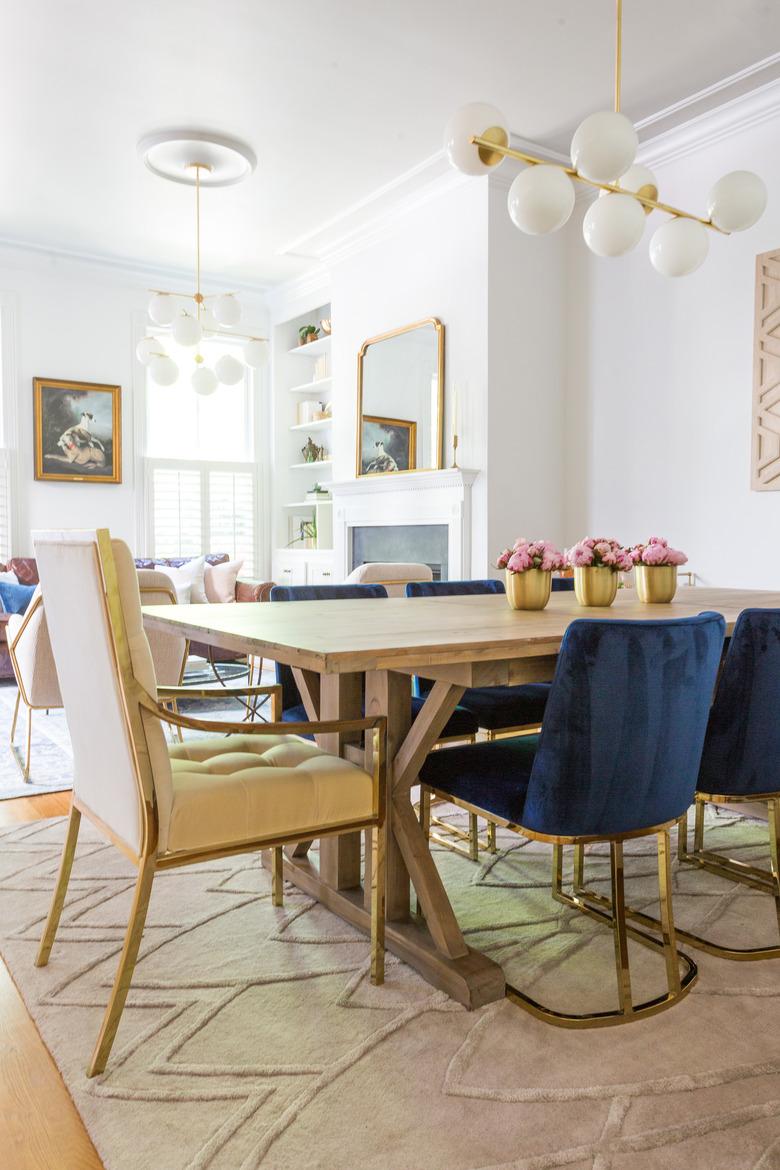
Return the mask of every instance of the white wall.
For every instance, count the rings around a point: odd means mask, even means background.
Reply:
[[[771,200],[763,220],[754,228],[726,239],[711,233],[709,258],[696,274],[673,281],[659,276],[649,263],[647,248],[652,226],[634,254],[620,260],[598,260],[582,244],[572,250],[567,410],[566,540],[573,540],[587,532],[614,535],[627,543],[660,534],[689,553],[690,565],[704,584],[777,588],[780,577],[780,493],[750,491],[751,414],[755,254],[780,246],[780,158],[777,151],[780,117],[743,131],[656,170],[662,199],[703,215],[708,190],[719,176],[733,169],[755,169],[766,180]],[[655,212],[650,224],[660,224],[663,218]]]
[[[18,530],[14,551],[16,555],[32,554],[31,530],[38,528],[108,526],[114,535],[124,538],[139,555],[146,550],[136,549],[137,515],[143,504],[142,485],[136,482],[134,430],[134,379],[144,374],[135,357],[135,343],[144,326],[150,286],[159,286],[160,274],[134,274],[95,263],[7,247],[0,247],[0,294],[9,297],[15,320],[15,385],[9,389],[15,396],[18,434],[16,504]],[[34,478],[33,443],[33,377],[40,377],[117,384],[122,386],[122,482],[118,485],[36,482]],[[250,310],[252,322],[266,325],[266,312],[257,299],[242,294],[242,303]]]

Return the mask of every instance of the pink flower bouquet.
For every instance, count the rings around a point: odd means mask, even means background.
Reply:
[[[634,565],[654,566],[680,566],[688,562],[687,555],[681,551],[670,547],[665,539],[657,537],[651,537],[646,544],[637,544],[631,550],[631,555]]]
[[[511,573],[522,573],[532,569],[539,569],[545,572],[559,570],[565,567],[565,557],[550,541],[529,541],[524,538],[518,538],[511,549],[507,548],[499,556],[497,562],[497,568],[506,570]]]
[[[628,571],[632,569],[634,564],[631,550],[620,545],[617,541],[607,538],[584,538],[567,551],[567,563],[574,568],[606,568],[616,571]]]

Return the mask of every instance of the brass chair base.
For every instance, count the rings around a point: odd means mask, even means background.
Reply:
[[[469,829],[465,830],[431,814],[431,803],[439,804],[448,802],[444,799],[432,796],[432,790],[421,784],[418,809],[419,819],[423,833],[428,840],[474,862],[478,862],[480,849],[493,854],[497,853],[496,832],[496,823],[490,820],[486,821],[486,837],[480,837],[477,813],[469,812]],[[461,846],[458,842],[466,842],[466,847]],[[433,827],[442,831],[437,833]]]
[[[627,924],[628,913],[624,898],[623,841],[610,841],[612,901],[606,900],[606,907],[589,904],[578,891],[578,880],[581,876],[582,845],[575,845],[574,893],[568,894],[562,889],[562,844],[553,845],[553,871],[552,894],[555,900],[611,927],[613,932],[619,1005],[617,1009],[578,1014],[566,1013],[548,1007],[507,983],[507,998],[537,1018],[554,1025],[569,1028],[592,1028],[623,1024],[651,1016],[668,1009],[687,995],[698,978],[697,964],[688,956],[677,950],[671,898],[671,860],[668,828],[657,832],[660,900],[664,922],[659,923],[663,937],[659,939]],[[667,992],[635,1005],[632,997],[627,943],[629,937],[664,956],[667,976]],[[680,975],[680,962],[684,967],[684,974]]]

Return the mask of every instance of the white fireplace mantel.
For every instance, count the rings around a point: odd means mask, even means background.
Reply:
[[[471,530],[471,487],[480,472],[461,468],[450,468],[437,471],[423,471],[361,478],[331,483],[330,488],[333,498],[334,576],[342,581],[350,571],[351,544],[350,529],[360,526],[413,525],[447,525],[449,577],[456,580],[468,575],[471,558],[470,542]]]

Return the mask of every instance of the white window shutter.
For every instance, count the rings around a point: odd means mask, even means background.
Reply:
[[[5,563],[13,554],[11,547],[11,475],[10,456],[8,451],[0,448],[0,563]]]
[[[194,556],[211,550],[204,548],[202,493],[202,479],[200,469],[177,469],[157,466],[152,469],[152,498],[153,556],[159,557]]]
[[[255,478],[252,471],[210,470],[208,474],[210,552],[228,552],[231,558],[243,560],[242,574],[254,575],[255,527]]]

